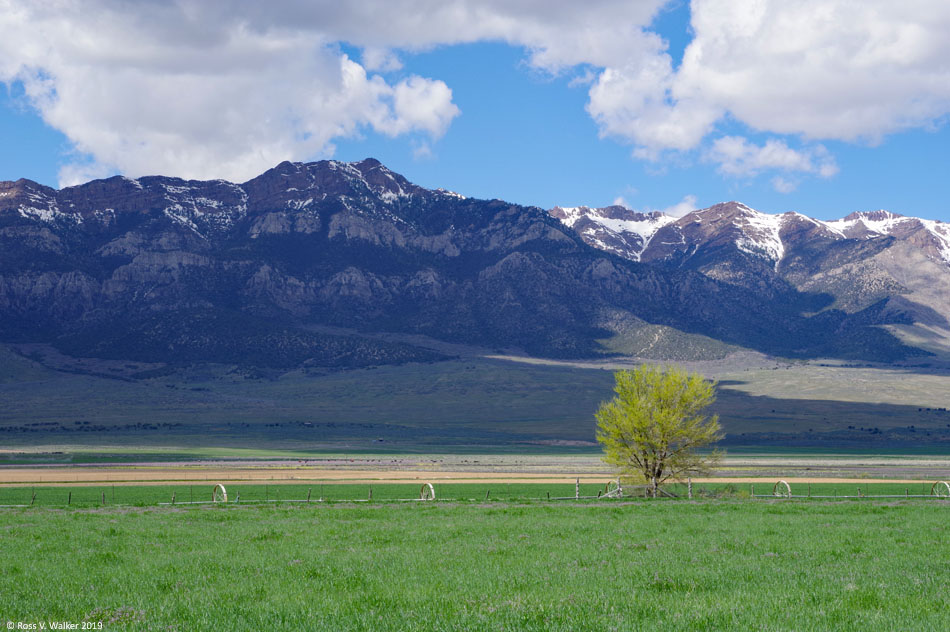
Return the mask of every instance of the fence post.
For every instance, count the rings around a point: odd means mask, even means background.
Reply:
[[[550,500],[550,493],[548,490],[547,495],[547,500]]]
[[[575,500],[579,499],[579,478],[576,478],[575,485]]]
[[[490,493],[490,488],[486,491],[486,495],[485,500],[487,501],[489,499]]]
[[[688,490],[687,488],[688,494],[688,499],[692,500],[692,486],[691,477],[688,477],[687,482]]]
[[[174,505],[176,501],[176,492],[173,491],[173,495],[172,497],[171,504]]]
[[[372,488],[370,485],[368,495],[368,500],[372,501]]]
[[[105,494],[103,490],[101,498],[101,504],[104,505],[105,505]]]
[[[71,503],[71,491],[69,491],[67,503],[67,505],[70,505]]]
[[[310,503],[311,493],[312,489],[308,488],[307,500],[305,501],[309,504]]]
[[[905,497],[909,497],[909,488],[905,488]]]
[[[811,483],[808,483],[808,495],[809,499],[811,495],[811,488],[810,490]]]
[[[35,490],[32,494],[30,505],[33,506],[36,496]]]
[[[754,498],[755,496],[754,488],[754,484],[751,484],[751,497]]]

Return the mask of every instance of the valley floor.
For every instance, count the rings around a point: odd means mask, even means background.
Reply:
[[[14,450],[46,445],[116,445],[160,451],[184,445],[205,449],[253,447],[262,451],[417,454],[433,453],[588,454],[596,452],[594,411],[612,395],[612,370],[625,364],[572,364],[479,357],[344,371],[295,371],[260,375],[232,366],[211,365],[171,367],[143,378],[138,365],[49,366],[0,347],[0,443]],[[733,452],[822,452],[950,454],[950,373],[940,370],[885,368],[780,363],[760,357],[736,356],[717,363],[688,366],[720,381],[715,411],[727,434],[722,446]]]
[[[181,506],[173,508],[36,508],[0,511],[0,545],[5,557],[0,582],[0,622],[103,622],[105,629],[166,630],[332,629],[337,630],[652,630],[656,629],[933,630],[950,628],[950,596],[947,591],[950,533],[944,503],[904,500],[893,502],[747,502],[461,503]]]

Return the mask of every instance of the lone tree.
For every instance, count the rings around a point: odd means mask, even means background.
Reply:
[[[618,468],[621,474],[646,482],[653,497],[657,495],[659,485],[669,479],[682,480],[686,477],[707,472],[722,455],[718,450],[703,456],[696,451],[723,438],[717,416],[706,417],[702,411],[715,401],[715,382],[708,382],[700,375],[673,368],[662,369],[651,365],[642,365],[632,371],[615,372],[615,398],[601,405],[597,413],[597,438],[605,452],[604,461]]]

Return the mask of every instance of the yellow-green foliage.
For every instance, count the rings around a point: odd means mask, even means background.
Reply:
[[[704,472],[719,456],[715,451],[710,455],[699,455],[697,451],[721,439],[723,435],[716,416],[708,417],[702,413],[715,399],[715,383],[706,381],[701,375],[674,368],[663,369],[652,365],[643,365],[632,371],[615,372],[615,398],[601,405],[596,414],[598,423],[597,438],[605,451],[604,460],[618,469],[621,474],[651,483],[653,488],[668,479],[678,480]]]

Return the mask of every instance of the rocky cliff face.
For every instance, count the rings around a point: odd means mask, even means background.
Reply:
[[[656,214],[640,218],[617,206],[601,210],[598,225],[610,227],[597,245],[613,255],[587,245],[583,214],[565,211],[559,219],[537,208],[466,198],[447,191],[422,189],[372,159],[357,162],[284,163],[245,183],[187,181],[162,177],[105,179],[57,191],[25,180],[0,183],[0,339],[49,342],[72,354],[157,361],[207,361],[278,366],[351,366],[440,358],[438,352],[378,336],[378,332],[421,334],[438,340],[520,350],[541,356],[586,357],[604,352],[604,341],[658,327],[690,341],[709,340],[786,355],[826,355],[888,360],[913,352],[874,325],[910,322],[906,310],[827,309],[818,317],[803,316],[827,300],[787,274],[779,291],[743,281],[737,261],[761,262],[762,270],[792,269],[786,246],[783,236],[817,231],[804,221],[777,228],[746,217],[746,228],[728,229],[744,211],[724,205],[705,226]],[[877,244],[876,240],[827,237],[830,242]],[[731,248],[740,259],[728,262],[711,254]],[[682,243],[704,235],[703,249],[682,248]],[[571,215],[581,236],[562,222]],[[850,261],[855,255],[842,250],[840,258]]]

